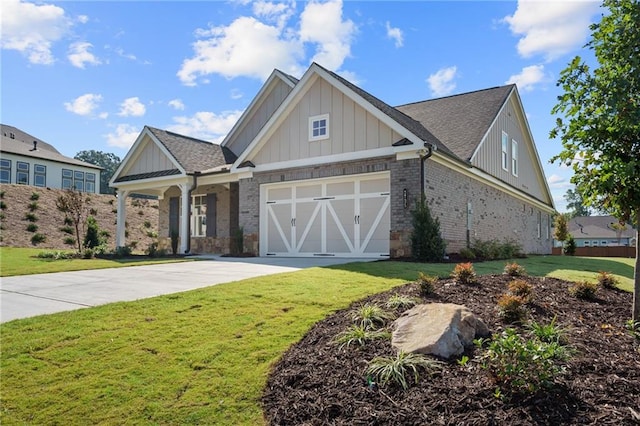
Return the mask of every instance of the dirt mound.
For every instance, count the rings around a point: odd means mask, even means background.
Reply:
[[[466,350],[470,361],[463,366],[455,360],[446,362],[442,370],[434,375],[422,374],[418,383],[412,385],[405,391],[395,385],[369,386],[365,378],[367,362],[377,356],[396,356],[388,340],[369,341],[364,347],[341,348],[332,340],[354,322],[351,317],[352,308],[335,313],[314,326],[301,341],[292,347],[273,368],[262,399],[266,420],[273,425],[427,425],[555,425],[562,424],[639,425],[634,413],[640,412],[640,354],[637,343],[625,328],[625,322],[630,318],[632,295],[618,290],[600,289],[596,301],[583,301],[570,295],[568,289],[571,283],[555,279],[527,277],[526,281],[532,285],[535,293],[528,318],[541,324],[549,324],[555,317],[557,325],[567,330],[568,345],[576,351],[563,363],[567,373],[554,379],[555,387],[528,397],[499,398],[494,393],[497,387],[488,374],[474,358],[482,350],[473,348]],[[499,297],[506,292],[509,278],[501,275],[480,276],[478,285],[456,285],[450,280],[439,280],[434,296],[423,298],[423,303],[438,302],[462,304],[484,320],[492,333],[499,333],[507,327],[499,317],[495,308]],[[360,306],[366,302],[383,305],[394,293],[420,298],[417,284],[412,283],[385,293],[371,297],[353,305]]]
[[[0,223],[2,224],[0,245],[16,247],[36,247],[46,249],[68,249],[75,246],[65,243],[65,239],[76,236],[61,230],[65,227],[64,214],[56,209],[56,200],[64,191],[55,189],[3,183],[0,187],[2,206]],[[127,244],[135,242],[135,251],[144,251],[154,239],[153,235],[158,231],[158,200],[141,199],[129,197],[127,201]],[[90,200],[88,204],[89,211],[96,219],[100,228],[108,233],[108,245],[112,250],[115,246],[117,202],[115,195],[99,194],[87,194]],[[32,243],[33,234],[43,234],[46,240],[36,244]],[[26,229],[32,224],[38,228],[33,231]],[[84,231],[80,235],[84,239]]]

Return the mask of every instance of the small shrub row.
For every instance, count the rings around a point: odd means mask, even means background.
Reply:
[[[460,255],[463,259],[468,260],[480,259],[489,260],[509,259],[514,258],[523,257],[522,246],[514,240],[508,240],[501,242],[494,240],[485,241],[479,240],[474,240],[470,247],[460,250]]]

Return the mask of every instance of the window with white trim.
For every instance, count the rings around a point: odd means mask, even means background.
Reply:
[[[537,238],[540,239],[542,234],[541,232],[542,220],[542,215],[540,211],[538,211],[537,214]]]
[[[17,161],[16,164],[16,184],[22,184],[29,185],[29,163]]]
[[[322,115],[314,116],[309,118],[309,141],[323,140],[329,138],[329,114],[324,114]]]
[[[86,192],[95,193],[95,181],[96,177],[95,173],[91,173],[87,172],[85,175],[85,190]]]
[[[11,160],[5,159],[1,159],[0,162],[0,183],[11,183]]]
[[[518,175],[518,142],[512,139],[511,149],[512,169],[511,171],[513,176],[517,177]]]
[[[591,246],[590,245],[590,241],[589,240],[585,240],[584,242],[584,246],[587,247]]]
[[[40,187],[45,187],[46,185],[46,166],[37,164],[35,164],[34,167],[34,185]]]
[[[84,172],[80,171],[75,171],[74,174],[74,181],[73,183],[74,189],[80,192],[84,192]]]
[[[508,135],[507,133],[503,131],[502,134],[501,155],[502,169],[506,171],[508,171]]]
[[[62,189],[73,189],[73,171],[69,169],[62,169]]]
[[[550,238],[551,217],[548,213],[547,215],[547,226],[545,227],[546,239],[549,240]]]
[[[191,236],[196,237],[201,237],[206,236],[207,197],[206,193],[205,195],[196,195],[192,197],[191,212]]]

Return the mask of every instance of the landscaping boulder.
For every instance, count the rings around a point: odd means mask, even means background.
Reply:
[[[416,306],[407,311],[393,323],[392,344],[395,348],[408,352],[434,355],[445,359],[462,354],[466,346],[471,346],[475,338],[487,336],[491,333],[482,320],[477,317],[465,306],[454,304],[429,303]]]

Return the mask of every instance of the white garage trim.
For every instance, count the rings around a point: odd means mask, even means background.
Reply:
[[[356,175],[304,180],[260,185],[260,256],[314,257],[321,256],[352,257],[372,257],[377,258],[389,256],[390,205],[390,172],[384,172]]]

